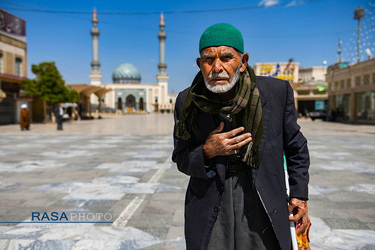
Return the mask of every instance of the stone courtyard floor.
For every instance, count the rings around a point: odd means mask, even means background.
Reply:
[[[183,228],[184,198],[188,177],[178,171],[175,164],[171,161],[173,120],[172,115],[160,114],[108,117],[98,120],[64,122],[64,131],[56,131],[56,124],[31,124],[31,131],[21,131],[17,125],[0,126],[0,249],[185,249],[185,244]],[[309,193],[310,191],[309,209],[312,222],[310,237],[312,249],[375,249],[375,126],[351,125],[301,119],[299,123],[308,141],[311,159]]]

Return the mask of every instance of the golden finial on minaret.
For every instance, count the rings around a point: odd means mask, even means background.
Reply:
[[[93,13],[92,22],[98,22],[97,14],[96,7],[94,7]]]
[[[159,26],[165,26],[164,17],[163,12],[161,12],[160,21]]]

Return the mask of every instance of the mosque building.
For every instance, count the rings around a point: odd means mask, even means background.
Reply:
[[[159,26],[160,30],[158,35],[159,41],[159,55],[158,74],[156,78],[158,84],[141,84],[141,74],[137,68],[129,62],[125,62],[119,65],[114,71],[112,75],[113,83],[102,83],[102,74],[100,73],[99,50],[99,44],[98,39],[99,35],[98,24],[98,19],[96,10],[94,9],[92,20],[93,27],[91,28],[93,55],[93,60],[91,63],[90,86],[92,90],[94,86],[98,88],[98,93],[92,92],[97,95],[90,95],[90,102],[93,106],[98,105],[99,112],[104,109],[107,110],[117,110],[117,113],[150,113],[154,112],[171,113],[174,107],[176,95],[168,92],[168,81],[169,77],[167,73],[167,65],[165,61],[165,40],[167,36],[165,32],[165,25],[163,13],[161,13]]]

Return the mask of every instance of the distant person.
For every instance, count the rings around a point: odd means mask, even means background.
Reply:
[[[58,107],[54,110],[57,126],[57,130],[63,130],[62,123],[63,125],[63,105],[61,102]]]
[[[30,130],[30,114],[28,110],[27,109],[27,104],[22,104],[21,106],[20,123],[21,131],[26,130]]]
[[[78,111],[76,110],[74,110],[75,119],[79,121],[81,120],[81,118]]]

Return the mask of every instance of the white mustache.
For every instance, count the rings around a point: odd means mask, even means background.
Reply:
[[[229,74],[226,73],[226,72],[223,72],[219,73],[210,73],[208,76],[208,78],[209,80],[217,78],[225,78],[229,79],[230,78]]]

